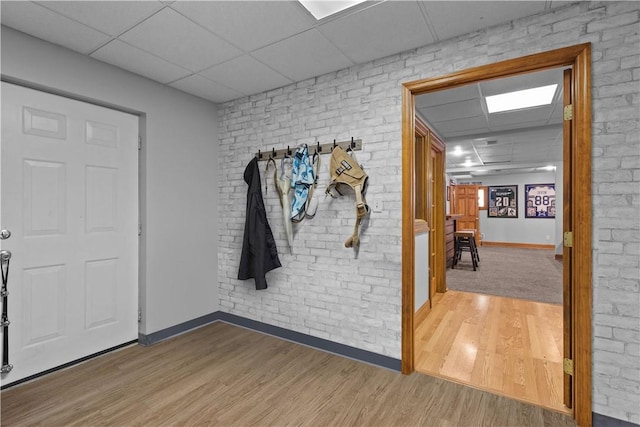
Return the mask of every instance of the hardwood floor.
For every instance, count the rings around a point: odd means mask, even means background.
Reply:
[[[292,425],[325,426],[507,426],[575,426],[574,421],[565,415],[418,373],[408,376],[223,323],[218,322],[150,347],[133,346],[89,361],[85,363],[6,390],[2,394],[2,426],[35,425],[68,426],[106,425],[113,426],[135,425],[148,426],[180,425],[261,426]]]
[[[566,413],[571,411],[563,406],[563,372],[562,367],[563,353],[562,306],[472,293],[451,291],[436,295],[430,315],[416,328],[415,337],[416,371],[453,380],[468,385]]]

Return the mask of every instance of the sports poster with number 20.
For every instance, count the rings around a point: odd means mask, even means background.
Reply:
[[[526,205],[525,218],[555,218],[556,214],[555,184],[525,184],[525,197]]]

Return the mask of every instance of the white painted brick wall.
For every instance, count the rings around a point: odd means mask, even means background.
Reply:
[[[397,358],[401,358],[401,83],[438,76],[471,67],[586,42],[592,42],[593,150],[593,196],[594,330],[593,411],[640,425],[640,96],[640,2],[583,2],[392,56],[224,104],[220,110],[221,135],[220,148],[220,307],[231,313]],[[369,200],[378,199],[384,203],[384,212],[373,214],[363,232],[359,255],[342,246],[354,222],[353,199],[322,199],[316,218],[295,226],[294,253],[289,255],[281,221],[280,208],[271,178],[265,199],[270,223],[275,235],[283,267],[268,274],[269,290],[256,292],[253,281],[236,280],[243,235],[246,188],[241,175],[255,151],[343,139],[362,138],[364,150],[356,154],[370,176]],[[324,155],[318,192],[321,196],[328,179],[328,155]],[[261,161],[263,183],[266,175]]]

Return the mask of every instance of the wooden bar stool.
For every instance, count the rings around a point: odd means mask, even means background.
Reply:
[[[479,257],[475,241],[475,230],[462,230],[454,232],[454,237],[455,251],[453,260],[452,269],[457,265],[458,261],[460,261],[463,251],[469,252],[470,254],[474,271],[476,271],[479,261]]]

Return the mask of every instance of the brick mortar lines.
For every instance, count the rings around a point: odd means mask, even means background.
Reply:
[[[228,103],[220,107],[220,304],[224,311],[400,359],[401,312],[401,84],[485,64],[585,42],[592,42],[593,152],[593,183],[594,337],[599,338],[594,347],[594,412],[640,424],[640,370],[629,370],[631,364],[639,367],[640,267],[638,260],[640,188],[639,110],[638,29],[639,5],[633,2],[583,2],[385,58]],[[289,254],[283,230],[280,208],[270,175],[265,201],[267,214],[276,239],[283,267],[268,274],[269,290],[256,292],[251,281],[236,281],[245,217],[246,185],[241,178],[245,166],[255,151],[343,139],[362,138],[364,150],[356,154],[370,176],[369,200],[382,200],[385,211],[372,214],[358,256],[342,245],[354,225],[353,199],[322,200],[316,217],[296,227],[293,255]],[[326,185],[329,155],[324,155],[317,193],[321,197]],[[264,188],[264,161],[260,165]]]

